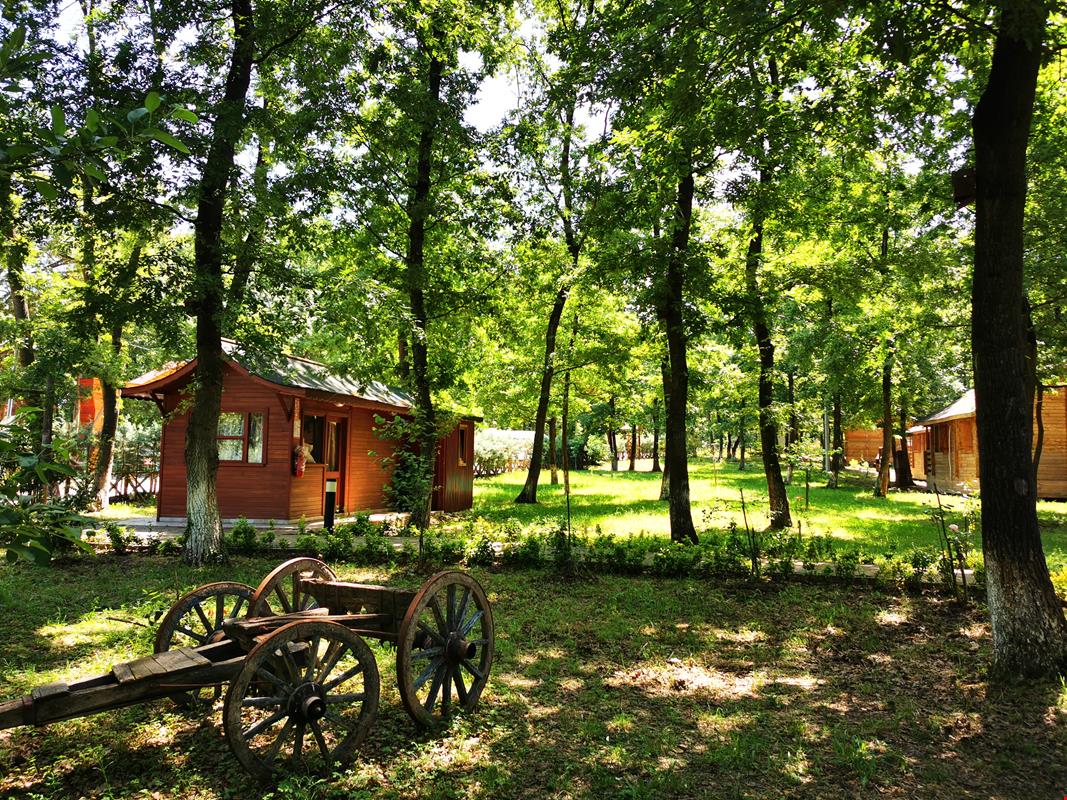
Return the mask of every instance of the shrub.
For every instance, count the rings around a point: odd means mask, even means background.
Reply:
[[[129,546],[136,543],[137,539],[135,534],[131,529],[121,526],[114,522],[107,522],[104,529],[113,552],[117,554],[124,554],[128,552]]]
[[[650,573],[658,576],[671,577],[684,576],[693,573],[701,559],[701,551],[699,547],[671,541],[670,545],[654,552],[649,569]]]
[[[332,532],[327,532],[322,543],[322,558],[328,562],[341,562],[350,560],[353,554],[354,540],[351,530],[346,526],[336,526]]]
[[[851,550],[838,554],[833,561],[833,573],[843,580],[850,581],[855,577],[860,562],[859,555],[856,551]]]
[[[258,531],[246,518],[241,516],[230,531],[227,544],[230,550],[236,553],[247,555],[255,554],[260,548],[260,543],[258,539]]]
[[[529,535],[511,541],[505,542],[501,552],[501,563],[507,566],[526,567],[542,565],[542,543],[536,535]]]
[[[478,566],[487,567],[492,565],[495,559],[496,555],[491,537],[487,534],[483,533],[468,542],[465,552],[464,563],[469,566]]]
[[[385,565],[393,563],[396,556],[394,546],[383,536],[377,535],[365,536],[362,545],[354,549],[352,555],[354,562],[364,565]]]
[[[294,549],[299,552],[318,555],[320,545],[317,537],[307,533],[303,533],[296,538],[294,545]]]
[[[909,584],[913,575],[913,571],[908,563],[890,554],[879,563],[879,567],[877,575],[879,579],[899,588]]]

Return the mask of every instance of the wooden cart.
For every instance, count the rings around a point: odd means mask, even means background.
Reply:
[[[465,572],[445,571],[432,576],[417,591],[339,581],[327,564],[313,558],[295,558],[276,567],[255,590],[241,583],[226,582],[203,585],[180,598],[161,621],[153,655],[114,666],[109,673],[71,683],[55,683],[35,688],[30,695],[0,704],[0,729],[24,725],[40,725],[167,697],[186,703],[205,693],[216,696],[228,682],[223,711],[223,729],[234,755],[254,777],[266,780],[283,767],[324,771],[351,761],[376,718],[380,691],[379,669],[366,637],[395,643],[397,684],[405,709],[419,725],[434,726],[458,709],[473,709],[488,679],[494,652],[494,628],[491,608],[481,585]]]

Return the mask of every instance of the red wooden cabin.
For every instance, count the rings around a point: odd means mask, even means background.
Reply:
[[[384,490],[391,476],[379,461],[395,451],[395,442],[377,437],[375,416],[386,418],[410,413],[409,396],[375,381],[365,385],[330,373],[323,364],[286,355],[279,366],[252,371],[239,363],[235,344],[225,342],[226,364],[218,438],[220,460],[217,483],[220,512],[225,519],[296,521],[323,517],[326,479],[336,479],[338,512],[349,513],[384,510],[387,504]],[[183,519],[186,515],[185,437],[189,414],[182,406],[196,367],[196,359],[143,375],[122,388],[123,397],[155,401],[163,416],[157,520]],[[440,441],[435,473],[434,510],[454,511],[471,508],[473,490],[474,418],[464,418]],[[302,475],[297,475],[296,454],[302,444],[309,453]]]

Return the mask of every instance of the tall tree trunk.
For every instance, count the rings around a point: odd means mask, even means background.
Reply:
[[[735,446],[732,431],[727,431],[726,437],[726,459],[728,460],[734,457]]]
[[[687,337],[683,316],[686,261],[692,221],[692,212],[695,184],[693,172],[689,170],[679,179],[670,251],[667,258],[666,295],[660,311],[668,345],[670,393],[665,397],[667,438],[666,461],[669,474],[669,512],[672,541],[697,543],[698,539],[692,518],[687,457],[687,435],[686,420],[688,393]]]
[[[562,463],[564,479],[564,492],[566,497],[570,497],[570,436],[569,403],[571,380],[571,367],[567,367],[564,376],[564,385],[561,412],[562,434]],[[579,322],[578,314],[575,312],[568,350],[568,360],[573,354],[574,345],[578,330]]]
[[[544,436],[554,370],[556,341],[558,328],[569,293],[570,288],[568,283],[564,283],[558,290],[549,317],[546,335],[546,343],[538,403],[535,419],[533,443],[527,477],[524,486],[516,498],[515,503],[536,503],[537,487],[542,466]]]
[[[842,425],[842,407],[840,394],[834,393],[833,398],[832,428],[831,480],[830,488],[838,488],[840,473],[844,467],[844,445]]]
[[[651,472],[658,473],[662,472],[659,453],[660,423],[659,410],[659,398],[654,398],[652,402],[653,435],[652,454],[652,463]]]
[[[607,441],[609,449],[612,472],[617,472],[619,460],[615,415],[616,411],[616,401],[614,396],[609,397],[609,414],[607,436]]]
[[[882,379],[882,424],[883,434],[882,455],[879,466],[878,478],[874,493],[876,497],[887,497],[890,481],[890,469],[893,463],[893,423],[891,398],[893,350],[890,344],[883,362]]]
[[[636,461],[638,445],[638,431],[636,423],[631,423],[631,443],[629,457],[628,471],[633,472],[636,468]]]
[[[426,82],[426,107],[420,123],[421,128],[416,157],[413,187],[406,206],[409,223],[406,259],[406,280],[414,329],[411,336],[411,366],[415,392],[415,425],[425,489],[421,498],[416,501],[411,511],[410,521],[421,533],[429,527],[438,436],[435,409],[433,405],[428,363],[428,316],[425,300],[426,273],[425,268],[425,231],[430,211],[429,204],[433,153],[444,62],[429,54]],[[429,53],[429,48],[422,44],[419,48]]]
[[[896,486],[903,489],[915,487],[910,464],[910,455],[907,438],[908,420],[907,409],[903,406],[899,409],[900,417],[901,455],[896,471]]]
[[[1067,666],[1067,623],[1047,570],[1036,512],[1036,490],[1031,449],[1033,401],[1029,393],[1034,367],[1027,339],[1024,286],[1024,212],[1027,186],[1026,155],[1047,14],[1044,3],[1021,0],[1002,5],[989,77],[972,120],[977,182],[974,278],[972,288],[972,340],[981,485],[982,542],[987,576],[987,603],[991,615],[995,674],[1018,677],[1052,674]]]
[[[773,385],[774,363],[774,349],[758,278],[758,269],[762,254],[763,226],[762,219],[757,218],[754,223],[746,258],[746,288],[751,311],[753,330],[757,342],[760,364],[758,398],[758,414],[762,457],[768,489],[770,528],[779,530],[791,527],[788,496],[782,474],[778,450],[778,430],[773,411],[774,392]],[[760,183],[767,183],[766,173],[761,170]]]
[[[251,0],[231,0],[234,40],[223,97],[216,111],[211,141],[200,182],[197,217],[194,227],[194,270],[192,306],[196,319],[196,365],[192,406],[186,435],[187,501],[188,531],[183,556],[187,563],[197,565],[223,558],[221,520],[218,505],[216,482],[218,466],[217,438],[224,370],[221,338],[224,306],[222,231],[227,189],[234,164],[236,146],[246,124],[245,104],[252,73],[255,34]]]
[[[669,361],[668,357],[666,353],[661,361],[661,375],[665,408],[669,408],[670,404],[670,399],[671,383]],[[659,497],[659,501],[668,501],[670,496],[669,461],[665,458],[664,460]],[[670,436],[670,428],[665,429],[665,452],[668,448],[666,443]]]
[[[119,386],[110,374],[102,378],[102,393],[103,415],[97,457],[96,469],[94,475],[94,490],[97,508],[104,509],[109,508],[114,456],[114,446],[117,429]],[[113,326],[111,333],[111,344],[116,361],[121,353],[122,343],[123,327],[121,323]],[[134,251],[139,253],[139,245]]]
[[[548,419],[549,427],[549,457],[551,474],[550,485],[558,485],[559,481],[558,477],[557,422],[557,417],[554,415]]]

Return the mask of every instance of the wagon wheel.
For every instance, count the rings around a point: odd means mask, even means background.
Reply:
[[[373,654],[361,637],[340,624],[320,621],[297,621],[283,626],[251,650],[227,692],[223,716],[225,734],[235,756],[252,775],[261,780],[269,779],[281,761],[288,761],[292,767],[325,773],[350,761],[376,718],[380,689],[379,673]],[[254,688],[258,685],[270,687],[266,692]]]
[[[289,560],[278,566],[264,578],[250,600],[250,608],[248,616],[251,618],[277,615],[302,611],[317,607],[317,602],[314,597],[300,590],[299,579],[316,578],[335,580],[337,576],[332,569],[322,561],[313,558],[303,557]]]
[[[494,628],[491,608],[483,589],[475,579],[463,572],[447,571],[436,574],[421,587],[409,606],[399,631],[397,659],[397,683],[405,707],[415,721],[426,726],[438,725],[458,707],[468,710],[476,705],[489,676],[494,650]]]
[[[237,618],[247,609],[253,590],[249,585],[233,582],[218,582],[199,587],[184,595],[175,602],[160,623],[154,643],[154,652],[158,653],[183,647],[194,647],[217,642],[226,637],[221,627],[225,620]],[[212,701],[221,695],[221,686],[212,686],[200,691],[175,695],[173,699],[180,705],[190,705],[199,700]]]

